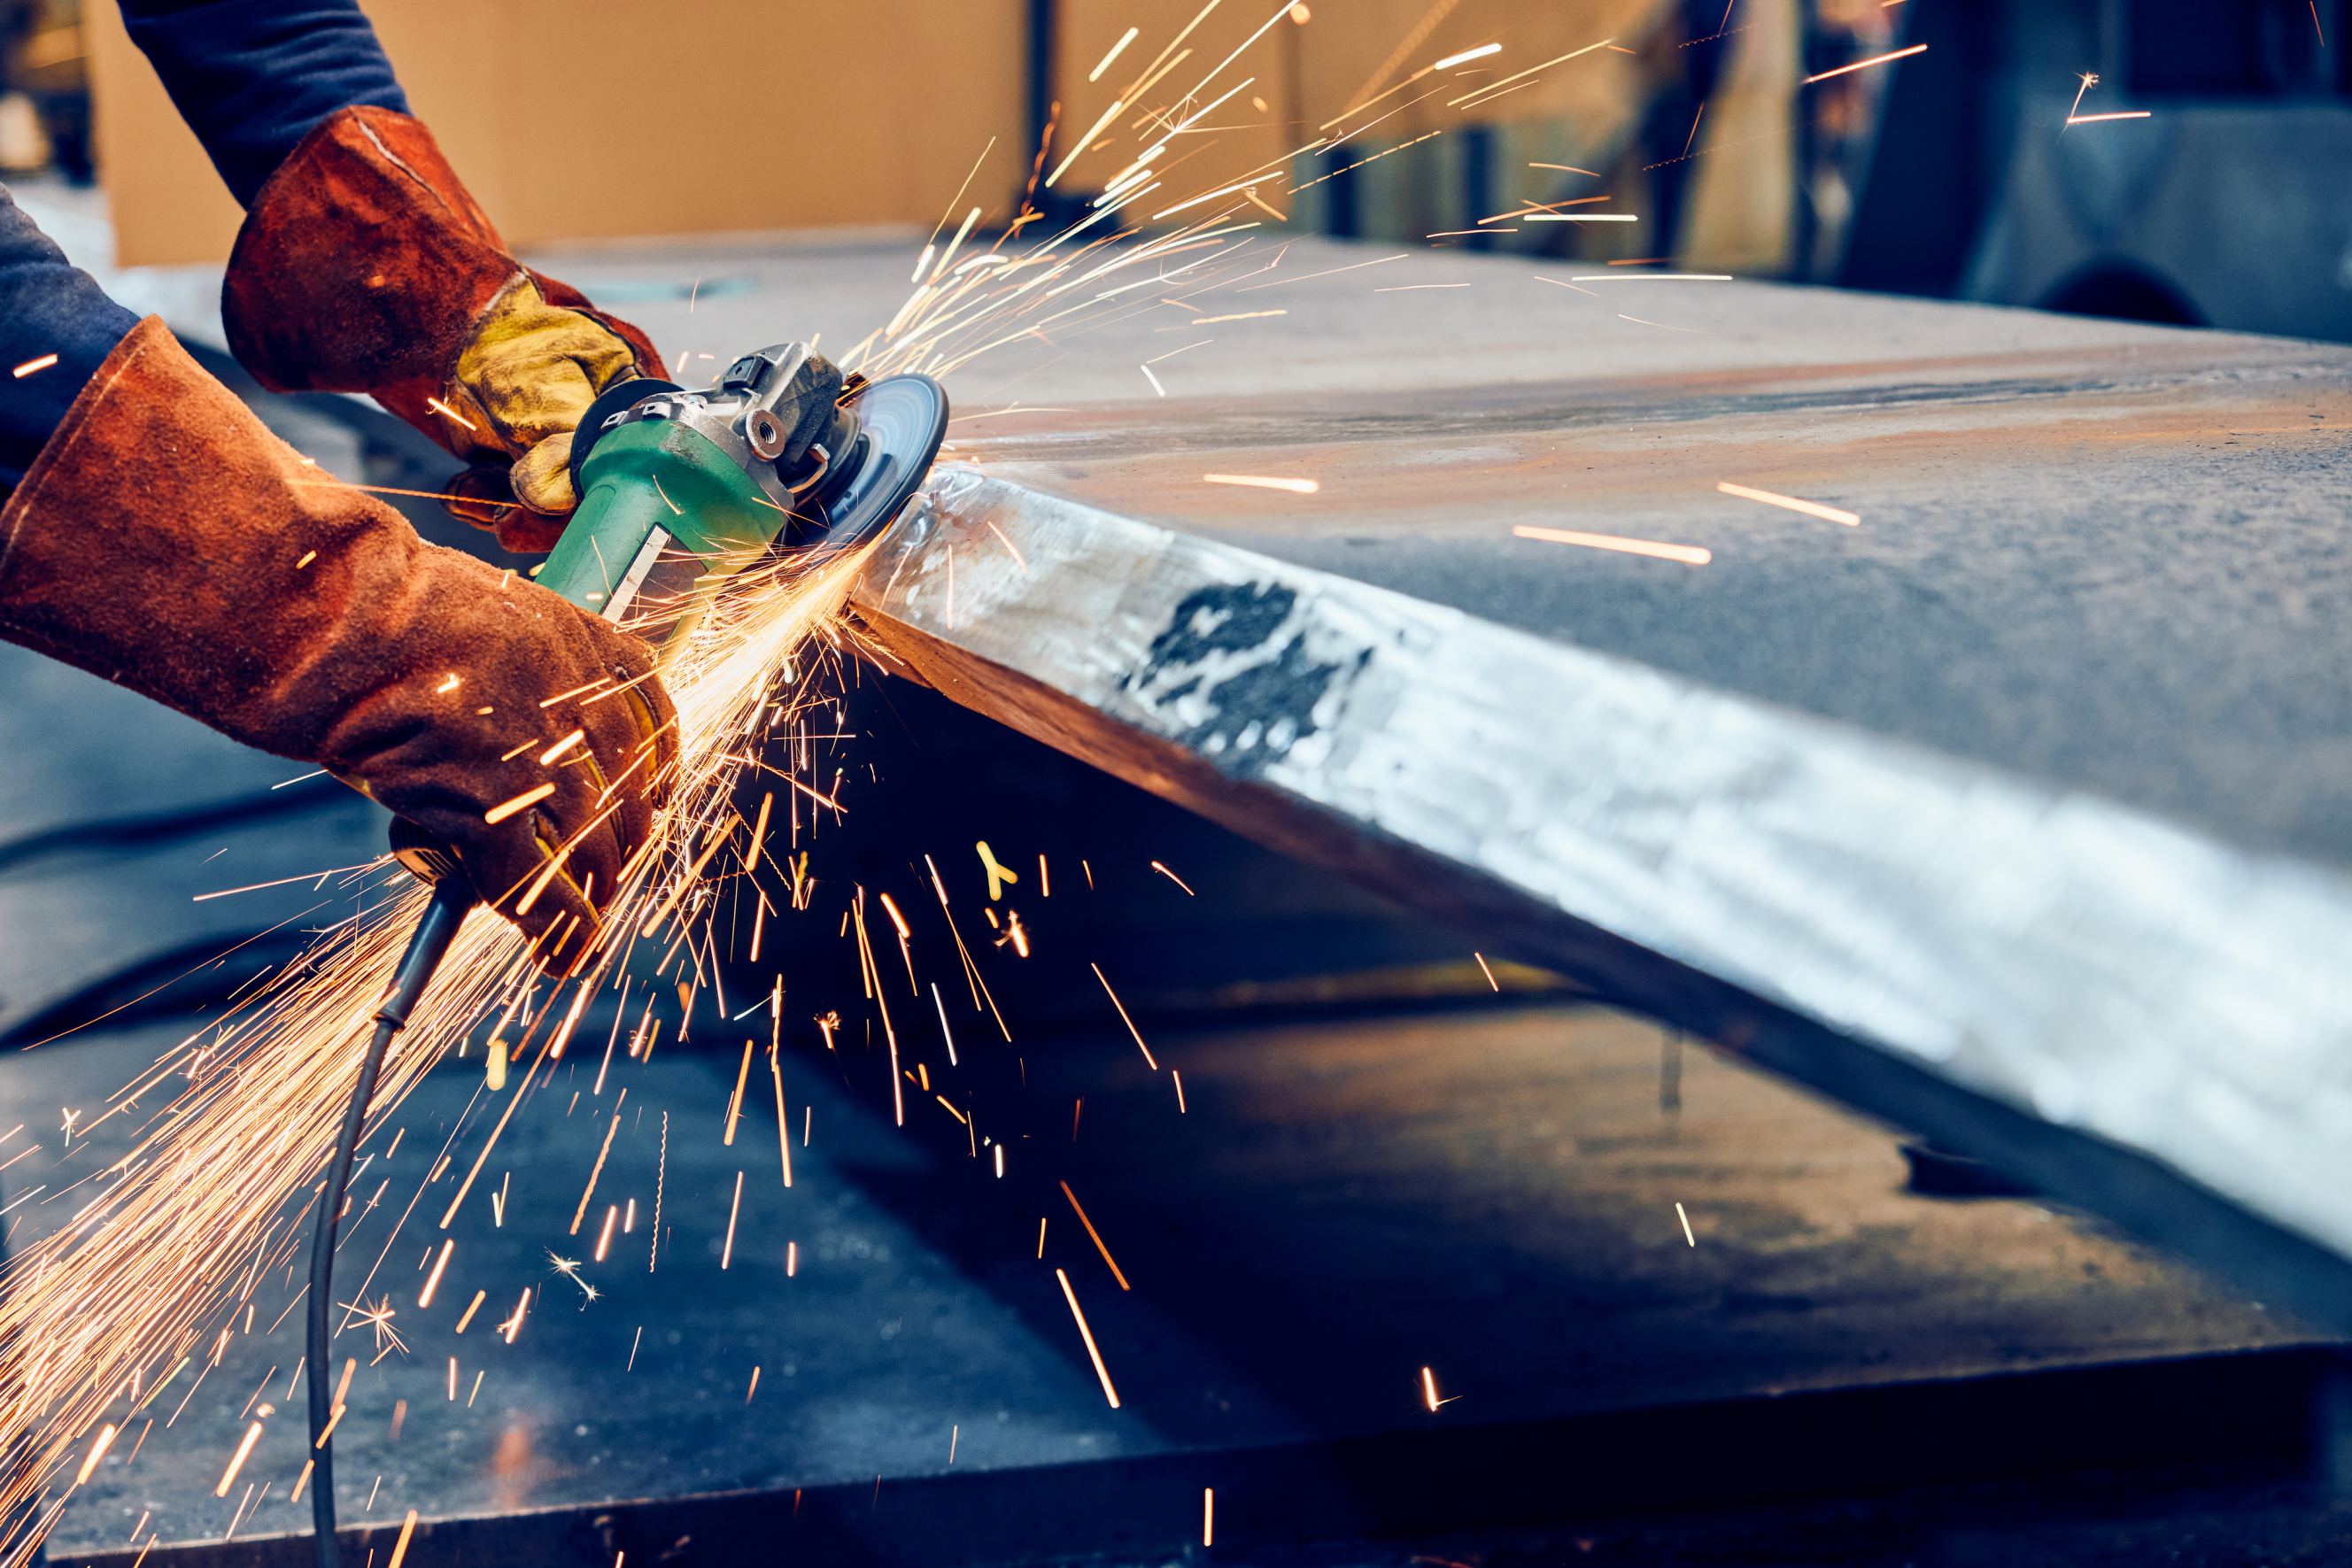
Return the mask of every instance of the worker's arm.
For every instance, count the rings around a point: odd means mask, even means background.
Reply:
[[[76,269],[0,190],[0,635],[150,695],[250,745],[321,766],[456,845],[470,882],[541,943],[541,961],[561,968],[583,954],[629,862],[643,847],[675,753],[675,719],[645,644],[514,575],[425,542],[389,507],[305,464],[184,351],[157,319],[136,319]],[[500,806],[550,789],[493,822]]]
[[[415,120],[357,0],[121,0],[127,25],[248,214],[230,260],[223,303],[230,345],[245,366],[273,390],[363,392],[469,463],[497,465],[520,507],[453,508],[474,521],[492,521],[509,549],[549,549],[575,502],[568,469],[572,434],[593,397],[617,381],[665,373],[656,352],[636,329],[595,310],[577,291],[522,267],[458,179],[425,127]]]
[[[0,189],[0,491],[17,484],[94,372],[138,319],[107,296],[91,277],[70,265],[55,243]]]

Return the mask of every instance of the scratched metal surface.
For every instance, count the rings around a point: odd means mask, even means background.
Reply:
[[[1477,614],[1487,620],[2189,822],[2234,844],[2340,864],[2352,858],[2352,702],[2336,674],[2352,653],[2352,349],[1759,284],[1582,283],[1576,267],[1299,241],[1271,272],[1272,240],[1232,264],[1232,285],[1052,343],[1022,341],[951,376],[957,452],[1021,485]],[[887,318],[906,288],[894,247],[576,253],[547,259],[590,287],[619,291],[673,355],[721,356],[744,343],[810,330],[844,343]],[[1664,540],[1710,549],[1704,569],[1513,538],[1517,523]],[[1863,516],[1852,529],[1717,493],[1719,480],[1816,499]],[[1313,497],[1203,485],[1209,472],[1315,477]],[[1200,312],[1284,314],[1194,329]],[[1154,370],[1171,395],[1157,398],[1139,366],[1181,349]]]
[[[1482,618],[2180,820],[2236,845],[2341,864],[2352,858],[2352,695],[2336,674],[2352,653],[2352,348],[1755,284],[1540,283],[1591,276],[1572,266],[1297,241],[1270,272],[1278,240],[1235,258],[1231,286],[1051,343],[1020,341],[950,377],[956,451],[1023,485],[1479,614]],[[643,322],[692,380],[747,344],[814,331],[838,347],[887,319],[907,289],[906,246],[768,242],[573,250],[537,258]],[[184,335],[217,337],[215,277],[196,268],[110,276],[116,291],[165,313]],[[1704,569],[1512,538],[1515,523],[1667,540],[1713,550]],[[1863,515],[1851,529],[1718,494],[1722,479],[1818,500]],[[1206,472],[1310,476],[1323,486],[1311,497],[1201,484]],[[1284,314],[1192,330],[1194,316],[1265,310]],[[1179,349],[1155,370],[1171,396],[1157,398],[1138,367]]]
[[[1759,286],[1539,282],[1522,263],[1302,245],[1204,308],[1285,314],[1197,329],[1185,308],[1151,306],[1081,340],[1025,343],[956,379],[958,449],[988,480],[954,479],[887,550],[860,603],[898,654],[960,699],[1156,789],[1622,988],[1860,1105],[1977,1138],[2141,1229],[2230,1265],[2316,1306],[2341,1282],[2306,1248],[2352,1251],[2338,1202],[2352,1105],[2344,758],[2352,709],[2343,696],[2352,350]],[[904,287],[885,250],[580,254],[550,261],[645,320],[672,351],[717,352],[821,326],[836,343],[885,318]],[[1515,522],[1661,538],[1715,551],[1704,569],[1514,539]],[[1852,529],[1717,495],[1718,479],[1793,493],[1863,514]],[[1314,476],[1312,497],[1204,486],[1209,471]],[[1173,349],[1161,401],[1135,367]]]
[[[1509,951],[1552,964],[1863,1107],[1995,1155],[2067,1196],[2318,1312],[2341,1312],[2352,1234],[2336,1197],[2352,1171],[2352,981],[2340,960],[2352,937],[2352,880],[2281,859],[2247,855],[2131,809],[1709,687],[1635,662],[1516,632],[1456,611],[955,468],[873,559],[856,601],[889,650],[951,696],[1292,852],[1340,867]]]
[[[2108,346],[1723,373],[1690,371],[1449,388],[1416,410],[1382,392],[1339,388],[1251,399],[1191,398],[991,422],[977,451],[995,477],[1471,612],[1496,622],[2189,822],[2231,843],[2340,865],[2352,858],[2352,695],[2336,674],[2352,656],[2352,350],[2186,334],[2149,334]],[[1696,545],[1714,553],[1704,568],[1514,538],[1517,524]],[[1717,493],[1717,480],[1819,500],[1863,517],[1853,528]],[[1322,485],[1311,497],[1202,484],[1203,473],[1310,476]],[[1760,290],[1735,302],[1769,312]]]
[[[2236,844],[2343,863],[2352,847],[2352,698],[2336,674],[2352,648],[2352,572],[2340,537],[2352,506],[2352,349],[1759,284],[1541,283],[1591,276],[1571,266],[1297,241],[1269,272],[1279,242],[1265,240],[1230,264],[1231,286],[1051,343],[1022,340],[950,377],[956,449],[1021,484],[1449,605],[1515,627],[2191,822]],[[587,249],[537,257],[644,323],[691,379],[747,344],[811,331],[837,347],[887,319],[907,289],[903,246],[767,242]],[[184,335],[217,337],[215,278],[199,268],[110,275],[118,293],[164,311]],[[1716,557],[1700,569],[1512,538],[1514,523],[1698,544]],[[1862,514],[1853,530],[1717,493],[1718,479],[1794,494]],[[1312,497],[1202,485],[1205,472],[1306,475],[1324,486]],[[1284,313],[1193,330],[1202,311]],[[1171,395],[1158,399],[1138,367],[1179,349],[1155,371]]]

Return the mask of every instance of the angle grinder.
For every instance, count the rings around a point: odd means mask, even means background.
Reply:
[[[728,578],[772,558],[807,565],[862,544],[896,518],[929,474],[943,438],[949,408],[943,390],[928,376],[851,377],[827,426],[788,471],[780,461],[793,431],[778,409],[792,409],[809,389],[812,350],[797,342],[763,349],[734,361],[710,387],[692,392],[667,381],[639,378],[616,384],[593,403],[575,434],[571,463],[580,507],[536,580],[581,607],[616,621],[628,614],[666,626],[664,655],[674,653]]]
[[[927,477],[944,437],[949,405],[943,389],[928,376],[850,377],[824,430],[788,468],[782,461],[793,430],[778,410],[795,410],[817,384],[810,345],[787,342],[739,357],[706,389],[644,377],[615,384],[593,402],[576,429],[571,461],[579,506],[535,580],[585,612],[648,627],[667,667],[730,579],[764,562],[803,570],[868,541],[895,521]],[[321,1192],[310,1264],[307,1359],[315,1547],[320,1568],[337,1568],[329,1385],[332,1258],[350,1165],[386,1048],[408,1019],[477,897],[447,846],[402,821],[392,831],[394,857],[434,891],[380,1009]]]

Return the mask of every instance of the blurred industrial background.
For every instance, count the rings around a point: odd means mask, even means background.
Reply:
[[[1256,129],[1217,151],[1273,157],[1425,55],[1505,38],[1520,59],[1612,38],[1607,59],[1454,110],[1414,88],[1359,137],[1367,165],[1302,193],[1287,222],[1313,232],[1616,262],[1657,256],[1688,267],[2157,321],[2334,338],[2352,337],[2352,240],[2341,192],[2352,148],[2352,70],[2333,40],[2352,17],[2340,0],[1344,0],[1322,16],[1300,3],[1251,89]],[[990,148],[971,189],[1006,219],[1051,114],[1089,122],[1120,83],[1087,73],[1125,28],[1171,35],[1196,9],[1182,0],[884,0],[850,9],[710,1],[681,27],[661,8],[598,1],[559,8],[401,0],[372,8],[415,96],[517,241],[929,225],[966,149]],[[123,265],[220,259],[237,216],[106,5],[20,0],[1,19],[0,170],[86,184],[103,172]],[[838,139],[824,159],[758,156],[761,137],[688,174],[664,170],[625,117],[581,116],[513,92],[509,66],[528,54],[545,80],[562,80],[570,52],[626,55],[646,98],[724,107],[782,90]],[[1642,232],[1496,222],[1496,214],[1602,195],[1638,203],[1654,219]],[[921,115],[877,112],[866,55],[879,32],[900,41],[896,70],[924,84]],[[1825,92],[1806,85],[1856,61],[1918,45],[1936,54],[1937,69],[1850,73]],[[2074,109],[2151,110],[2146,121],[2052,135]],[[571,199],[564,169],[604,170],[613,187],[592,204]],[[432,47],[460,27],[467,50]]]
[[[925,855],[955,862],[994,1003],[1021,1024],[1016,1086],[1054,1103],[1053,1148],[1001,1188],[972,1176],[961,1113],[895,1128],[871,1052],[828,1058],[809,1018],[863,982],[846,942],[793,955],[800,1052],[776,1091],[814,1118],[799,1179],[824,1207],[761,1219],[766,1253],[691,1284],[616,1281],[613,1305],[526,1337],[468,1416],[433,1352],[369,1370],[344,1465],[415,1506],[452,1517],[409,1561],[635,1564],[749,1560],[796,1528],[824,1561],[933,1563],[1201,1555],[1202,1491],[1221,1498],[1219,1555],[1265,1563],[2313,1562],[2352,1550],[2352,1410],[2331,1322],[2146,1245],[2048,1191],[1871,1119],[1801,1095],[1746,1059],[1748,1015],[1721,1005],[1708,1055],[1650,998],[1386,865],[1387,840],[1316,858],[1280,852],[1191,810],[1157,760],[1096,768],[973,706],[864,665],[843,698],[834,745],[853,809],[819,840],[819,877],[921,893]],[[1822,287],[1766,308],[1768,350],[1881,323],[1958,363],[1981,332],[2104,389],[2105,353],[2197,377],[2202,345],[1975,314],[1916,315],[1829,288],[2352,342],[2352,0],[1299,0],[1258,54],[1197,183],[1243,179],[1375,99],[1350,143],[1246,193],[1282,239],[1702,272]],[[1097,67],[1139,28],[1139,55],[1186,29],[1201,0],[384,0],[368,5],[413,99],[510,240],[680,350],[719,359],[743,332],[856,339],[966,179],[985,235],[1013,220],[1048,136],[1103,117],[1128,72]],[[372,857],[383,819],[362,799],[19,649],[0,648],[5,707],[44,743],[0,748],[0,1092],[28,1124],[99,1099],[310,940],[320,904],[303,873]],[[341,476],[430,494],[448,477],[440,451],[353,401],[264,394],[220,350],[217,286],[240,215],[107,3],[0,0],[0,170],[25,206],[126,304],[160,313],[289,440]],[[149,1563],[293,1563],[300,1516],[283,1496],[217,1503],[213,1482],[268,1370],[235,1362],[136,1466],[110,1458],[64,1518],[55,1561],[125,1565],[151,1511],[165,1542]],[[667,1191],[698,1262],[743,1163],[697,1131],[624,1153],[613,1191]],[[562,1232],[586,1127],[549,1112],[515,1163],[564,1173],[458,1228],[483,1257]],[[1068,367],[1000,395],[1117,406],[1135,440],[1181,450],[1262,437],[1222,406],[1182,427],[1120,361],[1116,394]],[[716,1123],[740,1041],[722,1029],[645,1066],[641,1100]],[[974,842],[1051,884],[1022,894],[1023,937],[978,925]],[[1119,465],[1018,423],[986,457],[1114,485]],[[1043,1258],[1080,1279],[1127,1409],[1106,1410]],[[2271,1248],[2268,1220],[2197,1209],[2181,1227],[2204,1261]],[[418,1094],[419,1147],[470,1123],[471,1060]],[[1298,547],[1320,569],[1418,507],[1400,501]],[[515,565],[482,536],[415,497],[400,505],[428,538]],[[1479,389],[1448,385],[1462,426],[1546,419]],[[1135,1074],[1127,1016],[1193,1090],[1186,1103]],[[1489,322],[1480,341],[1586,372],[1584,339],[1530,345]],[[1422,63],[1502,40],[1508,63],[1421,84]],[[1660,398],[1763,370],[1664,361]],[[1393,417],[1321,385],[1323,437]],[[1634,380],[1590,400],[1667,422]],[[1220,56],[1258,19],[1219,16],[1194,41]],[[1948,604],[1919,592],[1888,621],[1947,627]],[[1243,517],[1230,537],[1278,556],[1277,524]],[[1544,221],[1603,200],[1640,225]],[[1604,38],[1589,69],[1512,78]],[[8,1173],[12,1198],[48,1180],[47,1155]],[[2341,865],[2285,830],[2256,847]],[[1742,671],[1765,635],[1727,612]],[[1397,351],[1449,356],[1442,319]],[[1973,647],[1991,617],[1948,612]],[[2326,484],[2285,509],[2330,516]]]

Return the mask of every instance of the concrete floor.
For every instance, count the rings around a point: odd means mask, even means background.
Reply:
[[[818,1487],[939,1473],[1019,1468],[1654,1409],[1690,1402],[2291,1345],[2295,1327],[2029,1202],[1936,1202],[1906,1196],[1888,1135],[1694,1051],[1684,1057],[1680,1113],[1660,1109],[1661,1035],[1605,1012],[1499,1007],[1486,1011],[1230,1029],[1155,1040],[1163,1066],[1183,1072],[1187,1111],[1121,1033],[1076,1034],[1023,1047],[1033,1092],[1051,1113],[1084,1095],[1077,1136],[1017,1143],[1002,1185],[939,1107],[916,1100],[896,1130],[864,1046],[796,1054],[786,1082],[795,1185],[781,1188],[773,1113],[756,1097],[733,1150],[719,1141],[732,1064],[684,1053],[617,1067],[602,1100],[583,1094],[593,1066],[563,1067],[513,1125],[453,1231],[458,1247],[432,1309],[413,1305],[447,1174],[394,1241],[387,1233],[456,1125],[459,1171],[484,1129],[472,1071],[453,1066],[411,1099],[392,1181],[347,1248],[337,1292],[393,1293],[408,1350],[363,1371],[338,1441],[346,1520],[383,1521],[740,1488]],[[284,1500],[303,1445],[286,1380],[300,1351],[296,1323],[238,1341],[172,1421],[109,1457],[65,1513],[58,1555],[122,1547],[142,1511],[166,1542],[218,1538],[257,1482],[239,1536],[300,1528]],[[0,1097],[39,1130],[123,1081],[175,1030],[55,1043],[0,1062]],[[551,1270],[550,1253],[585,1259],[592,1239],[565,1233],[612,1102],[628,1091],[597,1202],[637,1200],[638,1228],[582,1271],[599,1301]],[[231,1498],[211,1495],[257,1393],[278,1409]],[[1108,1407],[1055,1280],[1066,1268],[1122,1400]],[[1134,1288],[1123,1293],[1053,1184],[1068,1180]],[[58,1181],[54,1137],[9,1173],[16,1193]],[[663,1114],[669,1122],[659,1270],[648,1270]],[[527,1287],[538,1302],[511,1347],[487,1332]],[[718,1267],[737,1171],[746,1174],[731,1267]],[[16,1212],[20,1240],[57,1218],[37,1197]],[[463,1337],[452,1324],[478,1288],[491,1299]],[[1448,1403],[1433,1416],[1422,1403],[1424,1364]]]

